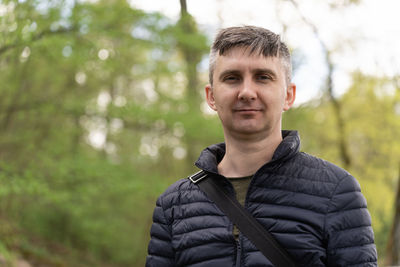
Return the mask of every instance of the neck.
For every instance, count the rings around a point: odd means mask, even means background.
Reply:
[[[253,175],[259,168],[271,160],[276,149],[282,141],[281,131],[279,131],[262,138],[248,138],[244,140],[242,138],[238,139],[231,136],[225,136],[226,150],[224,157],[218,165],[218,170],[220,174],[229,177],[241,177]]]

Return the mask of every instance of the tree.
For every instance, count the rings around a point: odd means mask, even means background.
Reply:
[[[106,264],[126,266],[132,263],[143,263],[148,238],[148,229],[155,198],[182,170],[182,155],[174,150],[185,146],[185,134],[190,131],[181,126],[192,120],[181,100],[186,89],[180,80],[187,66],[176,50],[177,44],[185,42],[181,27],[160,14],[147,14],[128,5],[126,1],[110,1],[85,2],[43,1],[8,1],[0,6],[6,12],[0,19],[0,25],[5,29],[0,40],[0,83],[2,87],[0,102],[0,189],[0,236],[0,253],[5,255],[3,248],[24,256],[32,262],[54,265],[64,262],[72,266],[99,266]],[[198,31],[198,40],[207,40]]]
[[[395,209],[393,222],[391,230],[389,233],[389,236],[386,251],[386,263],[388,266],[392,266],[399,265],[400,263],[400,207],[400,167],[399,169],[399,176],[398,180],[397,191],[395,199]]]
[[[345,125],[345,121],[343,117],[343,107],[339,99],[335,95],[333,88],[333,74],[335,66],[332,60],[332,52],[328,48],[327,44],[323,40],[320,35],[319,29],[310,21],[302,14],[296,1],[294,0],[289,0],[297,10],[300,15],[302,19],[312,30],[316,38],[319,42],[323,51],[325,58],[325,62],[328,71],[324,90],[329,99],[334,111],[333,115],[335,116],[336,124],[336,131],[338,134],[338,146],[343,167],[348,170],[351,166],[351,158],[350,154],[348,150],[348,139],[346,135]]]
[[[208,50],[207,40],[204,35],[199,32],[195,20],[188,12],[186,0],[180,0],[181,11],[181,15],[177,25],[177,30],[176,34],[177,40],[177,45],[183,57],[185,63],[186,93],[183,101],[188,104],[188,113],[193,115],[192,121],[202,122],[200,106],[202,99],[199,90],[200,85],[199,81],[197,68],[204,55]],[[185,140],[187,152],[186,163],[189,168],[186,168],[189,173],[193,171],[193,163],[197,158],[199,149],[202,147],[198,145],[198,139],[193,136],[188,132],[185,136]],[[199,129],[202,126],[200,122],[199,127],[194,127]]]

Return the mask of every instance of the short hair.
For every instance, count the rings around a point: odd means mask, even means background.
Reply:
[[[212,86],[213,82],[213,75],[216,63],[217,55],[223,55],[233,48],[242,47],[249,49],[249,54],[256,53],[265,57],[278,57],[280,60],[285,72],[287,85],[291,80],[292,69],[291,58],[288,48],[284,42],[282,42],[280,36],[264,28],[253,26],[240,26],[238,27],[231,27],[220,30],[215,39],[210,51],[209,68],[209,81]]]

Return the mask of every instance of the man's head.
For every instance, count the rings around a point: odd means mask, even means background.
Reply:
[[[291,80],[291,67],[292,69],[290,53],[286,45],[280,40],[280,36],[266,29],[253,26],[244,26],[240,27],[233,27],[222,29],[217,35],[211,48],[210,54],[209,81],[212,87],[213,83],[213,76],[218,55],[224,55],[233,48],[239,47],[249,49],[250,54],[254,53],[268,57],[278,57],[284,70],[286,78],[286,84],[289,84]]]
[[[241,139],[245,138],[265,138],[272,135],[276,137],[281,136],[281,126],[282,112],[288,110],[293,104],[295,99],[296,85],[290,82],[291,69],[289,52],[286,46],[280,41],[279,36],[265,29],[255,27],[245,26],[224,29],[220,31],[211,50],[210,67],[210,84],[205,86],[206,99],[209,106],[217,112],[224,128],[225,138],[229,136]]]

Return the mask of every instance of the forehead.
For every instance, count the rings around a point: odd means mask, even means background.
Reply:
[[[242,47],[237,47],[231,49],[227,51],[222,55],[217,55],[216,59],[215,72],[217,73],[223,71],[227,69],[233,69],[238,71],[242,71],[254,69],[262,69],[264,68],[275,71],[278,76],[282,74],[283,70],[280,58],[276,57],[266,57],[257,51],[251,53],[249,49]]]

